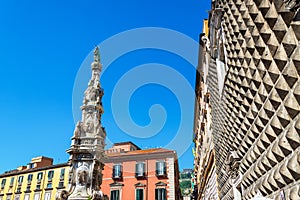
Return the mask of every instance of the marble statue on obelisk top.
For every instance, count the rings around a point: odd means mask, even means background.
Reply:
[[[102,97],[104,93],[100,83],[100,74],[102,69],[102,65],[100,62],[100,56],[99,49],[97,46],[94,51],[94,60],[91,65],[92,75],[87,88],[84,93],[83,105],[81,106],[82,114],[82,120],[77,122],[72,139],[71,147],[67,151],[70,155],[69,161],[70,165],[69,186],[68,190],[63,190],[57,194],[57,200],[86,200],[88,199],[97,200],[102,200],[102,192],[99,190],[102,183],[102,172],[104,165],[104,158],[105,160],[104,150],[106,134],[105,130],[102,126],[101,121],[101,115],[103,114]]]

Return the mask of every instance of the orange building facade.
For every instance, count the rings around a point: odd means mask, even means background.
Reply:
[[[145,200],[177,200],[181,199],[181,195],[179,185],[179,174],[177,157],[175,151],[159,148],[142,150],[131,142],[126,142],[124,143],[120,143],[114,144],[114,146],[106,151],[107,158],[103,172],[103,182],[101,188],[104,194],[107,194],[111,200],[124,200],[128,199]]]

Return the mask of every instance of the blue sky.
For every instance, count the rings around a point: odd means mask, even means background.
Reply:
[[[27,0],[29,1],[4,0],[0,2],[0,92],[1,113],[0,117],[1,137],[0,143],[1,149],[0,173],[28,163],[32,157],[43,155],[54,158],[55,163],[67,162],[68,156],[65,152],[69,147],[75,121],[78,119],[79,107],[76,111],[77,103],[82,101],[83,93],[78,89],[75,96],[73,90],[78,87],[85,88],[90,75],[88,71],[80,73],[80,70],[90,69],[84,62],[95,45],[100,44],[118,34],[128,30],[145,27],[160,27],[181,33],[197,41],[202,28],[202,20],[208,16],[207,12],[210,8],[210,1],[194,0],[181,1],[159,0],[148,1],[134,0],[124,1],[118,0],[104,1],[98,0],[78,1],[80,0],[48,1]],[[142,128],[152,123],[148,113],[152,105],[161,105],[152,110],[153,118],[159,125],[161,120],[166,121],[160,131],[153,135],[145,138],[145,132],[130,134],[125,131],[126,127],[120,127],[115,118],[112,108],[123,105],[124,100],[116,95],[117,105],[112,105],[113,92],[118,90],[117,83],[127,74],[138,65],[140,70],[148,68],[144,64],[155,63],[158,67],[167,66],[182,76],[184,80],[193,87],[195,80],[195,72],[193,66],[184,59],[173,52],[169,52],[159,49],[144,48],[132,51],[120,56],[111,63],[101,78],[101,84],[105,91],[103,102],[105,112],[103,116],[102,123],[106,130],[110,142],[132,141],[143,148],[165,147],[172,139],[177,137],[176,133],[181,126],[182,118],[189,119],[184,125],[184,133],[192,140],[192,135],[194,99],[186,99],[190,106],[185,111],[181,111],[182,94],[177,94],[168,86],[161,85],[156,81],[149,81],[136,89],[130,97],[128,107],[133,122]],[[193,159],[190,147],[184,154],[179,156],[180,169],[193,167]],[[180,88],[180,82],[172,76],[165,75],[158,70],[156,78],[174,85],[178,91],[185,91],[184,87]],[[120,120],[129,120],[120,112],[116,111],[115,115]],[[130,77],[134,80],[149,78],[145,76]],[[103,64],[108,54],[101,52]],[[197,62],[197,51],[190,53]],[[126,91],[126,83],[118,91]],[[145,39],[151,39],[151,35],[145,35]],[[120,48],[127,43],[120,42]]]

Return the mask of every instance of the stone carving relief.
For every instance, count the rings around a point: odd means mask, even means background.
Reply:
[[[293,11],[299,8],[300,6],[300,0],[286,0],[284,1],[285,5],[285,8],[289,10],[292,10]]]
[[[57,193],[55,199],[58,200],[67,200],[70,194],[67,190],[62,190],[62,191]]]
[[[79,162],[78,164],[78,168],[76,170],[75,178],[76,176],[75,184],[76,182],[75,188],[73,194],[75,194],[75,196],[88,196],[89,192],[87,190],[90,184],[89,166],[87,163],[83,162]]]
[[[227,156],[225,164],[226,164],[227,168],[227,172],[229,176],[233,179],[236,179],[237,178],[239,174],[238,173],[240,163],[240,159],[237,154],[236,151],[230,151]]]

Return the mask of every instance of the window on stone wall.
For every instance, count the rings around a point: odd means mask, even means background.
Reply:
[[[1,184],[1,189],[4,189],[6,183],[6,179],[2,179]]]
[[[166,189],[164,188],[156,188],[155,191],[155,200],[166,200]]]
[[[110,196],[110,200],[119,200],[120,198],[120,190],[111,190]]]
[[[136,169],[135,174],[137,178],[145,177],[145,163],[143,162],[140,162],[136,163]]]
[[[144,189],[136,189],[136,200],[143,200],[144,198]]]
[[[112,178],[117,179],[122,178],[122,165],[120,164],[115,164],[113,167],[113,171]]]
[[[165,176],[166,174],[166,162],[164,161],[157,161],[156,164],[156,176]]]

